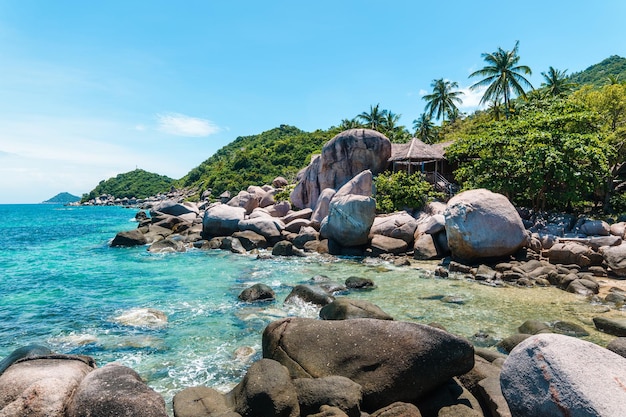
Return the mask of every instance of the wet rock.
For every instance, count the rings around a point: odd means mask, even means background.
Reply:
[[[540,333],[551,333],[552,331],[549,325],[543,322],[536,320],[526,320],[522,325],[518,327],[518,332],[522,334],[527,334],[532,335]]]
[[[148,251],[152,253],[168,253],[185,252],[186,248],[182,241],[175,239],[167,238],[154,243],[148,248]]]
[[[353,276],[346,278],[345,283],[346,287],[350,289],[373,289],[375,286],[374,281],[368,278]]]
[[[565,415],[564,410],[571,416],[622,416],[626,399],[626,392],[621,384],[615,381],[626,381],[626,359],[595,344],[566,336],[555,334],[541,334],[532,336],[520,344],[512,351],[502,367],[501,380],[502,391],[509,405],[512,415],[518,417]]]
[[[221,242],[220,249],[229,251],[233,253],[240,254],[246,254],[246,250],[241,243],[238,238],[230,236],[222,238]]]
[[[296,286],[285,299],[285,303],[292,303],[297,302],[298,299],[302,301],[322,306],[324,306],[330,303],[334,300],[334,297],[330,295],[320,287],[301,284]]]
[[[275,244],[272,249],[272,256],[292,256],[297,255],[296,250],[291,242],[285,241],[280,241]]]
[[[135,371],[127,367],[115,364],[108,364],[93,371],[86,376],[76,390],[67,408],[67,417],[104,416],[132,417],[140,415],[144,417],[167,417],[164,400],[160,395],[146,385]]]
[[[408,247],[407,243],[403,240],[390,237],[382,235],[373,235],[370,244],[374,256],[379,256],[385,253],[396,254],[405,253]]]
[[[263,249],[267,248],[268,244],[266,238],[259,234],[251,230],[242,231],[236,232],[231,237],[238,239],[241,244],[246,251],[250,251],[254,249]]]
[[[111,246],[116,247],[127,247],[144,245],[148,243],[143,233],[139,229],[135,229],[130,231],[125,231],[117,233],[111,243]]]
[[[280,238],[281,232],[284,228],[284,224],[278,219],[270,217],[257,217],[259,218],[241,220],[238,225],[240,231],[250,230],[258,234],[271,241]]]
[[[556,321],[552,326],[555,333],[556,333],[573,337],[584,337],[589,336],[589,332],[579,325],[574,323],[563,321]]]
[[[167,315],[163,312],[159,310],[151,308],[133,308],[113,318],[112,321],[122,325],[134,327],[148,328],[157,329],[166,327],[168,323]]]
[[[395,402],[376,411],[369,416],[374,417],[423,417],[419,410],[414,404],[403,402]]]
[[[626,337],[619,337],[615,339],[614,338],[611,342],[610,341],[606,347],[609,350],[625,358],[626,358]]]
[[[239,300],[246,302],[265,301],[273,301],[275,298],[275,293],[272,288],[266,285],[261,283],[257,283],[250,287],[243,290],[238,296]]]
[[[451,376],[463,374],[472,368],[474,362],[473,347],[466,340],[430,326],[404,322],[370,319],[359,319],[332,321],[298,318],[286,318],[270,324],[263,333],[263,356],[277,360],[289,368],[290,373],[294,378],[309,377],[317,378],[326,376],[337,375],[349,378],[362,386],[363,400],[362,409],[370,412],[398,401],[413,401],[445,383]]]
[[[345,298],[338,298],[323,307],[320,311],[319,316],[324,320],[343,320],[359,318],[370,318],[384,320],[394,320],[391,316],[384,312],[381,308],[374,304],[365,300],[357,300]]]
[[[173,399],[173,411],[175,417],[237,417],[241,415],[234,412],[228,404],[225,395],[211,388],[202,386],[183,389],[176,394]]]
[[[517,345],[532,335],[529,334],[518,333],[510,336],[504,339],[497,344],[497,346],[505,351],[505,352],[510,353]]]
[[[361,417],[360,404],[362,397],[361,390],[361,386],[347,378],[339,376],[330,376],[321,378],[306,378],[294,379],[293,383],[296,389],[300,408],[301,415],[307,415],[314,414],[324,405],[337,408],[344,412],[349,417]]]
[[[251,365],[243,379],[227,396],[233,406],[235,411],[243,417],[299,417],[300,413],[297,392],[292,382],[287,369],[278,362],[268,359],[261,359]]]
[[[596,328],[601,331],[615,336],[622,337],[626,337],[626,319],[615,319],[603,317],[594,317],[593,321]]]

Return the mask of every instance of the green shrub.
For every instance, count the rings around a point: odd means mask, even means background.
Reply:
[[[405,171],[400,171],[395,173],[386,172],[377,176],[375,180],[376,190],[376,207],[378,212],[387,213],[407,209],[421,209],[428,202],[434,199],[444,197],[441,193],[435,192],[431,184],[426,181],[423,174],[417,173],[409,175]]]

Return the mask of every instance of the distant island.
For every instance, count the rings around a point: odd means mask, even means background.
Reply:
[[[62,192],[47,200],[42,202],[42,204],[66,204],[75,203],[81,200],[81,198],[77,196],[71,194],[67,192]]]

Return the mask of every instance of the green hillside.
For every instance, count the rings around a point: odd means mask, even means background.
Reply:
[[[219,150],[213,155],[177,182],[177,187],[196,187],[200,190],[212,189],[213,195],[218,195],[225,191],[237,192],[251,185],[261,185],[269,183],[277,176],[282,176],[290,180],[294,180],[297,172],[309,163],[311,155],[320,152],[323,145],[340,131],[338,129],[322,130],[317,130],[313,132],[306,132],[292,126],[283,125],[257,135],[239,137]]]
[[[74,203],[80,201],[81,198],[77,196],[71,194],[67,192],[62,192],[51,198],[47,200],[42,202],[42,204],[65,204]]]
[[[159,193],[168,192],[175,181],[171,178],[139,169],[134,170],[126,173],[119,174],[115,177],[102,181],[89,193],[83,195],[82,202],[84,202],[104,194],[113,196],[117,198],[145,198]]]
[[[581,86],[585,84],[589,84],[595,87],[600,87],[607,84],[609,77],[616,77],[619,82],[626,82],[626,58],[614,55],[597,64],[593,65],[582,71],[577,73],[573,73],[570,77],[570,81],[575,83]]]

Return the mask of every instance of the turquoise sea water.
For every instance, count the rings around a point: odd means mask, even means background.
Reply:
[[[270,321],[289,315],[316,317],[319,310],[309,305],[289,306],[282,303],[293,286],[320,274],[342,283],[351,274],[374,279],[378,288],[372,291],[351,293],[345,295],[374,302],[397,319],[426,323],[439,322],[451,331],[486,345],[510,335],[527,318],[547,321],[568,320],[584,326],[592,334],[587,339],[603,345],[611,338],[594,330],[590,318],[604,307],[591,304],[583,298],[552,288],[493,288],[462,279],[438,279],[429,272],[433,264],[400,268],[381,261],[343,260],[319,257],[260,260],[253,255],[236,255],[221,251],[192,250],[176,254],[150,254],[144,248],[112,248],[107,245],[117,232],[135,228],[134,210],[117,207],[67,207],[56,205],[0,205],[0,359],[17,348],[30,343],[43,344],[58,352],[91,355],[100,366],[115,361],[133,368],[171,404],[173,394],[187,387],[203,384],[226,391],[240,380],[251,361],[261,357],[261,332]],[[160,328],[138,327],[120,324],[115,318],[139,308],[156,308],[168,315],[168,325]],[[277,303],[248,305],[238,302],[237,296],[246,287],[258,281],[270,285],[277,293]],[[463,303],[443,303],[440,296],[454,296]]]

